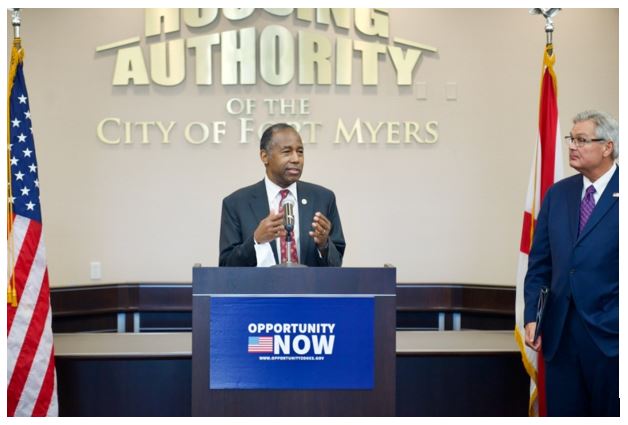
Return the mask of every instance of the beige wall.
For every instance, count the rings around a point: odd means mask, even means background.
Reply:
[[[274,88],[259,80],[256,86],[195,86],[192,69],[194,57],[188,54],[188,78],[178,87],[112,87],[115,50],[96,54],[95,47],[138,35],[145,52],[144,10],[22,10],[26,79],[29,91],[41,181],[44,227],[51,285],[58,286],[104,282],[191,281],[192,263],[217,266],[221,198],[238,188],[263,178],[256,138],[240,145],[236,116],[229,115],[224,108],[229,98],[308,98],[311,105],[307,119],[324,123],[316,145],[306,145],[306,166],[303,179],[324,185],[335,191],[347,241],[345,266],[397,265],[399,282],[455,282],[514,285],[523,206],[536,136],[540,70],[545,37],[543,19],[522,9],[390,9],[391,35],[437,47],[438,54],[424,54],[412,81],[427,83],[428,100],[416,100],[413,87],[396,87],[391,61],[379,60],[379,87],[363,87],[360,83],[359,56],[355,55],[352,87],[287,85]],[[618,116],[618,11],[614,9],[564,9],[556,18],[555,44],[562,134],[568,134],[572,115],[583,109],[599,108]],[[439,139],[435,144],[385,144],[382,136],[377,144],[333,143],[338,117],[349,123],[358,118],[371,121],[438,121]],[[96,125],[106,117],[117,117],[124,121],[176,121],[169,145],[160,144],[157,131],[150,130],[151,143],[122,145],[107,145],[97,140]],[[251,26],[262,29],[271,22],[291,29],[315,30],[315,26],[258,12],[237,26],[223,19],[205,29],[191,30],[184,27],[172,39]],[[184,127],[191,121],[211,122],[226,121],[229,132],[221,144],[192,145],[184,140]],[[325,35],[374,41],[373,37],[329,29]],[[102,262],[102,280],[90,281],[89,273],[91,261]],[[457,82],[458,100],[445,100],[445,83]],[[215,81],[219,81],[220,53],[214,55]],[[260,123],[269,117],[261,110],[254,118]],[[291,121],[295,117],[277,116],[273,119]]]

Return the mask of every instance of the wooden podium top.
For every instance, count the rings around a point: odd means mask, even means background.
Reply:
[[[65,357],[191,357],[191,333],[177,332],[179,333],[78,333],[54,335],[55,355]],[[444,354],[512,353],[519,351],[512,331],[396,331],[396,352],[398,356]]]

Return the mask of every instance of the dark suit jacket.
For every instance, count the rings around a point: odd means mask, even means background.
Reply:
[[[546,360],[551,360],[557,350],[571,299],[588,332],[596,344],[606,356],[618,356],[619,343],[619,198],[612,195],[619,192],[619,166],[601,196],[582,232],[578,235],[579,217],[583,180],[580,174],[561,180],[548,190],[541,208],[530,254],[524,289],[525,295],[525,323],[535,321],[535,313],[540,286],[550,286],[550,295],[548,299],[542,329],[543,353]]]
[[[324,266],[341,267],[345,244],[340,218],[337,210],[334,193],[324,187],[298,180],[297,185],[299,215],[300,255],[299,262],[308,266]],[[227,197],[223,200],[220,235],[220,249],[219,266],[257,266],[253,237],[254,232],[261,220],[270,214],[264,179],[256,184],[238,190]],[[318,210],[330,220],[332,227],[329,237],[329,246],[325,258],[320,258],[314,240],[308,235],[314,215]],[[276,243],[270,243],[277,263],[278,261]],[[305,199],[306,205],[301,201]]]

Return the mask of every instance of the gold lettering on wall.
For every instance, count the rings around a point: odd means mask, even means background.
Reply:
[[[378,85],[378,57],[386,52],[386,46],[382,45],[355,40],[354,43],[354,49],[362,52],[362,85]]]
[[[349,144],[353,142],[360,144],[368,143],[372,144],[376,144],[381,142],[387,144],[402,144],[402,140],[405,145],[414,143],[421,144],[432,144],[437,142],[439,137],[438,128],[438,122],[434,121],[427,122],[425,126],[425,132],[431,136],[431,138],[421,138],[419,134],[421,127],[420,123],[412,121],[393,121],[377,122],[363,121],[358,118],[351,124],[347,124],[339,117],[336,127],[336,134],[333,144]],[[366,133],[362,132],[364,128],[368,131]]]
[[[365,143],[362,137],[361,124],[359,119],[356,120],[350,132],[349,133],[342,119],[340,117],[337,124],[336,136],[333,143],[337,144],[341,143],[341,135],[345,142],[349,143],[353,138],[355,133],[356,137],[356,141],[358,144]]]
[[[291,33],[284,27],[276,25],[265,27],[260,36],[260,73],[263,80],[269,84],[274,85],[284,85],[289,83],[292,79],[294,75],[294,61],[295,57],[294,46]]]
[[[190,27],[195,28],[199,28],[210,24],[217,18],[218,14],[218,8],[194,8],[192,9],[183,9],[183,19],[185,24]]]
[[[185,128],[184,133],[186,141],[192,144],[202,144],[208,139],[209,135],[209,127],[205,123],[199,122],[190,122]],[[200,129],[201,137],[199,138],[197,134],[192,137],[193,130],[197,128]],[[194,132],[198,134],[198,131]]]
[[[353,66],[360,67],[360,85],[375,86],[380,82],[380,67],[387,79],[392,73],[398,86],[411,86],[422,59],[439,50],[435,47],[398,37],[390,38],[390,16],[385,9],[319,8],[315,9],[289,8],[254,9],[250,8],[196,8],[190,9],[156,8],[144,10],[144,42],[138,37],[129,37],[97,47],[96,52],[116,50],[113,78],[113,86],[143,86],[154,84],[164,87],[171,87],[181,84],[189,74],[196,85],[248,86],[258,84],[258,79],[273,87],[290,85],[349,86],[353,84]],[[331,143],[344,145],[361,144],[400,145],[404,146],[433,144],[439,140],[438,121],[393,121],[339,117],[335,123],[323,123],[312,120],[309,99],[274,98],[260,99],[233,98],[228,100],[225,105],[230,121],[200,121],[196,118],[179,126],[173,121],[126,121],[116,117],[107,117],[97,124],[96,132],[99,140],[108,145],[148,144],[152,143],[169,144],[179,139],[192,145],[221,144],[225,134],[239,132],[239,144],[247,144],[257,140],[266,127],[279,120],[292,124],[300,132],[304,143],[316,144],[321,137],[319,133],[327,124],[335,135]],[[265,20],[248,19],[255,14],[272,14],[272,24],[258,25]],[[220,19],[224,31],[207,34],[202,32]],[[300,21],[296,27],[276,24],[284,19]],[[192,33],[190,37],[178,35],[182,29]],[[413,91],[399,91],[402,96]],[[221,74],[214,79],[214,71]]]
[[[298,19],[311,22],[314,18],[314,13],[316,13],[316,23],[318,24],[329,25],[333,23],[336,28],[350,29],[351,23],[351,9],[345,8],[318,8],[316,9],[298,9],[297,14]]]
[[[426,125],[426,131],[432,136],[432,140],[425,140],[425,144],[426,143],[432,144],[437,142],[439,138],[438,127],[438,122],[434,121],[428,121]]]
[[[379,66],[383,64],[393,67],[398,86],[412,85],[412,74],[419,65],[419,59],[424,51],[438,52],[434,47],[396,37],[393,41],[397,46],[389,44],[390,18],[385,9],[320,8],[316,9],[254,9],[250,8],[224,9],[209,8],[193,9],[154,8],[145,10],[144,33],[147,38],[164,35],[161,41],[143,46],[124,47],[139,41],[139,37],[129,38],[97,47],[96,52],[117,49],[116,62],[114,68],[113,85],[145,85],[153,83],[163,86],[174,86],[183,82],[188,72],[194,72],[196,85],[210,85],[214,83],[213,73],[215,65],[211,58],[217,53],[220,57],[221,85],[256,85],[258,73],[264,83],[275,86],[287,85],[296,80],[301,85],[351,85],[354,52],[359,52],[363,85],[371,86],[379,83]],[[284,19],[296,14],[296,19],[316,25],[312,30],[302,29],[294,33],[285,26],[273,24],[262,28],[254,27],[237,28],[219,33],[195,35],[188,38],[172,39],[172,33],[181,32],[181,23],[196,32],[216,21],[220,14],[235,27],[253,15],[256,11]],[[320,30],[319,26],[328,26],[345,36],[337,37]],[[347,38],[352,24],[361,39]],[[147,67],[143,51],[148,48],[150,60]],[[367,40],[376,36],[379,40]]]
[[[220,41],[220,34],[212,34],[203,36],[193,37],[187,40],[188,48],[195,51],[196,62],[195,73],[196,85],[212,85],[212,50],[214,46],[219,45]]]
[[[165,34],[179,31],[180,27],[179,9],[163,8],[157,9],[145,9],[145,36],[148,37],[159,35],[163,32]],[[162,23],[163,25],[163,31],[162,28]]]
[[[375,128],[369,121],[364,121],[363,123],[367,128],[369,132],[370,137],[371,135],[370,143],[376,143],[377,141],[377,134],[382,127],[387,123],[381,122],[379,122],[375,124]]]
[[[403,49],[395,46],[388,46],[388,52],[397,72],[397,85],[408,85],[412,84],[412,71],[414,70],[422,52],[420,50],[406,49],[406,53],[404,57]]]
[[[207,122],[193,121],[183,125],[183,135],[180,130],[173,135],[173,130],[178,127],[176,121],[124,121],[116,117],[106,117],[98,123],[96,131],[98,139],[106,145],[151,144],[168,144],[181,139],[192,145],[201,145],[207,142],[214,144],[222,144],[228,130],[240,132],[239,144],[257,143],[263,132],[267,127],[277,122],[276,119],[258,122],[251,115],[254,103],[240,100],[232,104],[232,115],[246,114],[246,117],[240,117],[229,127],[227,121],[213,121]],[[439,137],[437,121],[429,121],[422,127],[418,121],[369,121],[358,118],[348,124],[340,117],[336,126],[334,144],[377,144],[396,145],[433,144],[437,142]],[[295,128],[301,135],[304,144],[317,144],[319,132],[323,127],[323,123],[309,119],[298,119],[310,114],[302,99],[272,99],[277,111],[282,111],[282,120]],[[283,107],[277,106],[286,101]],[[420,134],[424,127],[424,135]]]
[[[275,16],[285,17],[290,15],[292,14],[294,9],[292,8],[264,8],[264,10],[271,14]]]
[[[235,31],[222,32],[222,39],[221,48],[222,52],[221,59],[221,79],[223,85],[248,84],[255,84],[256,80],[256,52],[255,47],[256,43],[255,32],[255,28],[250,27]]]
[[[163,138],[162,139],[162,143],[165,144],[169,144],[170,142],[169,136],[170,132],[175,125],[175,121],[170,121],[168,126],[167,128],[163,125],[161,121],[156,121],[157,126],[160,130],[162,133]]]
[[[97,126],[97,136],[100,141],[106,144],[119,144],[121,139],[110,139],[106,137],[104,133],[105,133],[104,128],[106,124],[111,123],[118,125],[120,124],[120,119],[116,118],[104,118]]]
[[[373,36],[378,36],[388,38],[389,36],[389,19],[387,11],[380,9],[372,9],[356,8],[354,12],[355,16],[355,25],[357,30],[363,34]]]
[[[336,41],[336,85],[351,85],[352,79],[353,43],[352,45],[352,40],[344,38],[338,38]]]
[[[226,8],[222,10],[224,15],[227,19],[234,21],[242,20],[247,18],[252,15],[255,10],[254,8]]]
[[[308,31],[299,31],[298,37],[299,63],[299,84],[316,84],[327,85],[331,84],[331,64],[330,60],[332,51],[331,44],[324,35]]]
[[[151,44],[150,49],[151,78],[156,83],[163,86],[174,86],[180,84],[185,79],[185,49],[184,40],[173,40],[173,41]]]
[[[135,85],[148,85],[149,83],[148,75],[142,51],[139,46],[135,46],[126,48],[119,49],[117,53],[115,68],[114,73],[113,85],[127,85],[131,82]]]

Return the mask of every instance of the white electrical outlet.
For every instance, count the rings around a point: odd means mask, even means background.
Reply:
[[[90,263],[90,279],[95,280],[100,280],[102,277],[101,263],[97,261]]]

